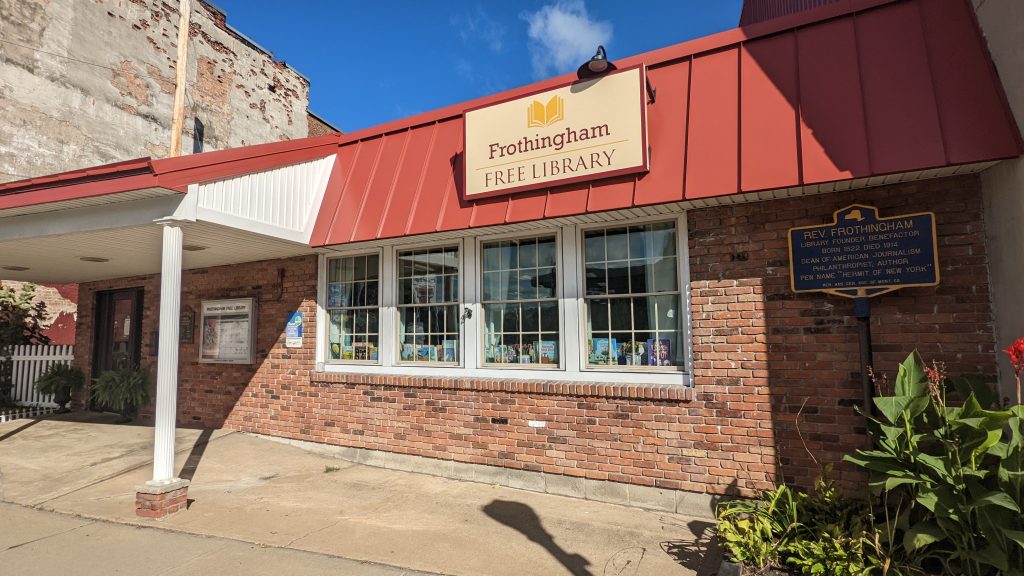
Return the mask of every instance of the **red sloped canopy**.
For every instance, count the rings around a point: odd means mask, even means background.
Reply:
[[[463,201],[456,186],[464,110],[554,86],[572,79],[566,76],[343,136],[339,153],[310,244],[318,246],[477,227],[849,179],[1014,157],[1021,153],[1020,139],[968,0],[842,0],[817,9],[733,30],[616,62],[621,67],[645,64],[658,98],[647,107],[651,168],[648,174],[607,179],[470,202]]]

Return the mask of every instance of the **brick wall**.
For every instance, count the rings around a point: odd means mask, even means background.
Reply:
[[[872,326],[878,370],[894,376],[896,364],[915,346],[926,358],[945,360],[952,371],[994,375],[995,357],[978,177],[967,176],[851,192],[695,210],[688,215],[695,346],[695,388],[691,396],[653,387],[431,378],[366,376],[314,373],[313,337],[298,351],[283,349],[282,331],[287,310],[306,311],[307,334],[314,334],[315,262],[314,257],[211,269],[185,274],[185,302],[198,310],[199,299],[260,295],[259,358],[252,368],[196,364],[197,344],[182,347],[179,422],[228,427],[310,441],[701,492],[751,494],[782,477],[807,486],[818,472],[797,433],[796,420],[802,405],[799,432],[821,463],[837,463],[844,452],[864,444],[862,420],[851,409],[860,399],[857,334],[850,301],[834,297],[790,294],[785,235],[789,227],[829,222],[833,211],[853,202],[878,205],[883,216],[929,209],[937,213],[942,280],[940,287],[907,289],[874,300]],[[148,313],[156,308],[156,278],[83,285],[79,322],[88,323],[93,290],[113,285],[146,285]],[[856,484],[862,477],[839,464],[834,476],[845,484]],[[286,269],[282,295],[278,299],[277,269]],[[546,420],[546,428],[530,428],[527,420]],[[156,319],[146,315],[147,336]],[[507,418],[509,423],[492,423],[492,418]]]
[[[262,384],[303,379],[307,381],[314,362],[315,306],[317,272],[316,257],[311,256],[187,271],[182,276],[182,307],[189,306],[196,312],[196,326],[193,342],[179,344],[179,379],[178,420],[180,424],[221,428],[235,412],[241,396],[249,389],[258,389]],[[200,339],[200,304],[202,300],[239,298],[256,297],[258,310],[255,361],[252,365],[206,364],[198,362]],[[159,295],[159,276],[153,275],[89,283],[80,285],[78,325],[75,362],[89,374],[91,369],[93,332],[91,326],[94,313],[96,291],[140,287],[145,291],[142,327],[142,366],[149,371],[154,392],[155,388]],[[284,349],[283,331],[289,313],[300,309],[304,315],[305,348],[300,349]],[[139,411],[142,421],[151,419],[153,411],[151,406]]]

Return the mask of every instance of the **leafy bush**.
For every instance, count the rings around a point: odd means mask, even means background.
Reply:
[[[101,373],[94,383],[92,389],[93,398],[96,402],[121,414],[126,420],[134,415],[139,407],[148,403],[150,399],[148,374],[140,369],[127,368],[118,370],[112,370]]]
[[[870,471],[870,486],[882,496],[887,511],[886,529],[900,540],[906,553],[941,562],[943,573],[981,576],[993,574],[1024,575],[1024,521],[1021,516],[1024,491],[1024,406],[1016,405],[1004,410],[993,409],[997,397],[986,384],[964,378],[948,379],[941,363],[928,368],[915,351],[901,364],[892,394],[873,399],[880,417],[867,419],[874,448],[846,456],[846,460]],[[948,398],[955,391],[964,401],[956,406]]]
[[[80,389],[84,382],[85,377],[82,370],[70,364],[64,362],[60,363],[51,364],[35,382],[35,388],[40,394],[47,395],[57,395],[63,390],[74,392]]]
[[[799,574],[829,576],[860,575],[870,573],[869,566],[881,566],[885,564],[880,555],[884,547],[875,548],[871,532],[867,502],[845,497],[828,481],[822,478],[817,481],[814,492],[809,494],[783,485],[774,490],[764,492],[759,499],[728,501],[718,507],[718,535],[734,560],[759,571],[791,565]],[[896,574],[891,571],[878,573]]]

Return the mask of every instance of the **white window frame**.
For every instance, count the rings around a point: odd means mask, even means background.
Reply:
[[[577,268],[576,276],[579,280],[579,304],[578,311],[579,325],[578,340],[581,350],[579,357],[579,369],[586,372],[639,373],[690,373],[692,360],[692,338],[690,334],[692,317],[690,302],[689,263],[686,221],[685,212],[677,218],[670,215],[654,216],[623,221],[603,222],[579,227],[576,241],[578,249]],[[677,281],[681,310],[685,310],[683,321],[684,325],[678,335],[685,348],[683,352],[683,366],[647,366],[593,365],[589,364],[587,354],[583,352],[582,347],[587,342],[585,288],[584,236],[586,231],[625,227],[636,225],[659,223],[674,222],[676,227]]]
[[[393,347],[390,366],[406,368],[420,368],[437,369],[446,368],[463,369],[466,364],[466,322],[459,321],[459,362],[453,364],[441,362],[417,362],[401,361],[398,338],[401,319],[398,304],[398,253],[402,252],[456,247],[459,270],[457,275],[459,287],[457,300],[454,304],[461,318],[466,306],[464,297],[466,290],[464,285],[465,279],[465,242],[461,239],[450,239],[433,242],[420,242],[395,245],[390,256],[392,266],[390,280],[392,319],[389,325],[393,328],[390,337]],[[438,303],[442,306],[449,306],[453,303]]]
[[[320,269],[318,281],[318,292],[322,293],[322,298],[318,298],[318,328],[317,333],[318,343],[317,347],[318,357],[317,362],[329,364],[376,366],[381,365],[385,350],[384,345],[383,307],[384,263],[382,249],[368,250],[363,248],[358,250],[332,253],[320,259]],[[365,256],[378,256],[378,357],[377,361],[369,360],[360,360],[330,359],[328,352],[329,347],[330,311],[328,307],[329,281],[329,269],[330,261]],[[321,308],[323,312],[323,320],[319,320]],[[319,328],[322,324],[322,336]]]
[[[319,268],[317,326],[317,370],[325,372],[406,376],[423,376],[545,380],[557,380],[571,382],[607,382],[691,386],[693,369],[692,312],[687,220],[686,211],[582,223],[577,218],[566,218],[550,225],[533,228],[512,225],[508,229],[483,233],[467,230],[463,236],[439,238],[420,237],[381,241],[373,244],[381,254],[380,363],[375,365],[324,362],[327,348],[326,279],[326,262],[329,258],[372,253],[365,248],[324,249],[319,256]],[[650,367],[646,370],[623,366],[586,367],[583,289],[583,230],[670,220],[676,221],[679,288],[682,309],[685,313],[682,334],[684,365],[680,367]],[[499,367],[495,365],[482,366],[482,242],[506,238],[525,238],[549,235],[555,231],[558,253],[556,277],[561,324],[560,363],[557,368],[540,368],[536,365]],[[474,318],[460,324],[460,366],[419,363],[398,364],[397,251],[458,245],[460,254],[459,301],[462,310],[469,308]]]
[[[478,332],[477,365],[482,368],[500,370],[528,370],[565,371],[564,339],[564,327],[565,323],[563,277],[562,229],[557,227],[539,229],[489,234],[476,237],[477,265],[475,280],[477,287],[476,292],[479,296],[476,310],[473,315],[477,317],[476,328]],[[557,305],[559,321],[559,342],[558,357],[559,361],[557,365],[524,364],[485,364],[484,359],[483,339],[485,332],[482,292],[483,284],[483,244],[496,241],[540,238],[554,236],[555,240],[556,259],[555,268],[556,283],[555,300]]]

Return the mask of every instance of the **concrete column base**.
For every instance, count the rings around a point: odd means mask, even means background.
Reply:
[[[157,485],[147,484],[136,486],[136,494],[135,511],[137,516],[156,519],[162,518],[187,508],[187,492],[190,481],[181,479],[175,479],[167,483],[162,483]]]

